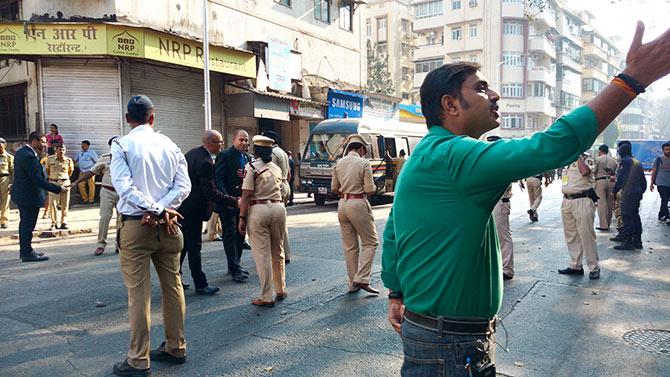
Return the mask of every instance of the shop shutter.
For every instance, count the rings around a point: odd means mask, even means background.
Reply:
[[[45,132],[49,132],[49,124],[56,123],[68,149],[67,155],[72,156],[80,150],[81,141],[85,139],[91,141],[91,148],[99,154],[107,153],[109,149],[107,142],[112,136],[121,134],[122,117],[119,93],[119,73],[116,61],[108,59],[66,59],[61,60],[43,60],[42,65],[43,110],[45,123]]]

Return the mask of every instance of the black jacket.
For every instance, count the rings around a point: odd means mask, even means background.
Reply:
[[[647,187],[647,184],[643,168],[640,162],[631,156],[626,156],[621,158],[621,160],[617,172],[616,182],[613,191],[616,195],[617,191],[623,190],[622,195],[627,196],[631,195],[638,196],[645,192]]]
[[[18,207],[41,207],[44,203],[45,199],[44,190],[59,194],[62,188],[58,185],[47,181],[38,158],[29,146],[24,146],[17,151],[14,157],[14,175],[11,193],[11,199]]]
[[[189,195],[184,201],[178,210],[187,220],[197,220],[206,221],[210,218],[214,203],[232,207],[236,206],[237,198],[229,195],[217,189],[214,177],[214,162],[208,151],[202,146],[190,150],[185,156],[188,166],[188,172],[192,187]]]
[[[225,194],[237,197],[241,197],[241,191],[242,179],[237,174],[238,169],[243,169],[243,165],[240,164],[240,157],[244,158],[245,163],[251,161],[249,154],[237,151],[233,145],[218,154],[216,158],[215,167],[215,174],[216,188]],[[232,209],[233,207],[215,203],[215,211],[221,212],[227,209]]]

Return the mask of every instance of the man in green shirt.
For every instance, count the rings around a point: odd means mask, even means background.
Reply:
[[[438,375],[441,371],[447,375],[495,376],[494,332],[496,315],[502,303],[502,282],[501,259],[495,227],[491,214],[496,203],[511,182],[569,164],[592,145],[599,133],[648,85],[670,72],[670,30],[652,42],[641,44],[644,26],[640,21],[627,58],[627,67],[622,75],[589,102],[557,120],[551,127],[528,138],[489,142],[477,140],[486,132],[499,126],[498,94],[490,88],[475,63],[460,63],[445,65],[429,73],[421,88],[421,105],[429,130],[406,163],[397,183],[394,205],[385,228],[382,261],[382,278],[389,291],[389,322],[402,336],[405,358],[401,373],[405,376]]]

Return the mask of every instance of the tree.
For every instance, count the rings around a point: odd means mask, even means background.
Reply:
[[[654,101],[653,110],[653,115],[651,118],[652,123],[654,127],[658,132],[661,139],[666,140],[670,139],[670,96],[664,96],[666,97],[659,98]]]
[[[392,80],[388,71],[387,55],[379,52],[377,44],[367,40],[367,61],[368,65],[367,74],[367,91],[373,93],[378,93],[386,95],[394,95],[395,91]]]

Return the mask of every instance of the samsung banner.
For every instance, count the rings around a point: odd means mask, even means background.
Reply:
[[[333,89],[329,89],[328,96],[328,111],[327,116],[329,119],[334,118],[361,118],[363,114],[363,106],[364,96],[360,94],[347,92]]]

